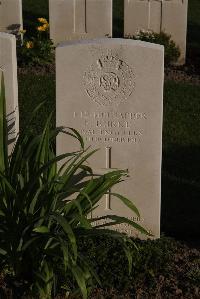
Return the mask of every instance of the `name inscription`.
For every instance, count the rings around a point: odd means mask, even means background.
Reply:
[[[142,141],[143,131],[140,127],[142,122],[147,120],[147,114],[144,112],[104,112],[74,111],[73,118],[77,120],[77,123],[81,124],[79,131],[86,141],[91,142],[95,142],[112,143],[138,143]]]

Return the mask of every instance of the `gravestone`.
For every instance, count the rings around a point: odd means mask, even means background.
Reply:
[[[95,38],[99,37],[112,36],[112,0],[49,0],[49,9],[50,31],[50,37],[53,41],[56,44],[60,42],[68,40],[81,39]]]
[[[16,47],[16,40],[15,36],[10,34],[4,33],[0,33],[0,67],[4,74],[5,87],[6,103],[6,107],[8,127],[8,137],[9,153],[11,153],[12,149],[18,133],[19,129],[19,123],[18,100],[18,94],[17,71]]]
[[[23,26],[22,17],[22,1],[20,0],[0,0],[0,32],[5,32],[15,34],[17,35],[19,31],[20,30],[21,30]]]
[[[90,41],[68,42],[59,45],[56,50],[56,75],[57,93],[56,104],[57,110],[56,114],[57,126],[73,127],[79,131],[83,137],[86,145],[92,145],[92,148],[99,148],[98,152],[88,161],[96,173],[112,168],[129,169],[130,177],[124,182],[114,187],[112,191],[118,192],[126,196],[134,202],[141,213],[141,218],[137,217],[118,200],[108,194],[102,200],[94,214],[99,216],[113,214],[129,217],[153,232],[155,238],[160,236],[160,201],[162,130],[162,108],[164,65],[164,52],[162,46],[128,39],[104,39]],[[76,142],[61,134],[57,139],[57,154],[77,150],[78,146]],[[132,235],[137,235],[133,229],[125,225],[119,225],[116,229]]]
[[[135,35],[137,31],[142,29],[147,30],[152,30],[158,33],[162,31],[170,34],[175,43],[179,46],[181,53],[178,63],[183,64],[185,63],[186,49],[187,22],[187,14],[188,0],[124,0],[124,36],[130,36]]]

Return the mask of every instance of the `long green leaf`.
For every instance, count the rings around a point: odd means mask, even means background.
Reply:
[[[64,231],[67,235],[72,247],[74,256],[74,262],[76,262],[77,258],[77,248],[76,239],[73,231],[71,227],[67,221],[63,216],[59,214],[54,212],[55,213],[51,213],[50,216],[51,217],[58,223],[59,223],[61,227],[62,227]]]
[[[6,169],[7,171],[8,165],[8,134],[7,130],[6,113],[6,105],[5,92],[4,77],[3,72],[0,68],[0,76],[1,80],[0,89],[0,171],[4,174]]]
[[[138,210],[134,204],[127,198],[117,193],[110,193],[110,195],[112,195],[118,198],[129,208],[139,217],[140,217],[140,214]]]
[[[39,233],[45,233],[45,234],[50,232],[47,226],[41,226],[34,228],[33,231]]]
[[[79,286],[83,296],[83,299],[87,299],[87,291],[86,282],[84,278],[84,274],[80,267],[76,266],[72,267],[71,269],[74,276],[77,282],[78,286]]]

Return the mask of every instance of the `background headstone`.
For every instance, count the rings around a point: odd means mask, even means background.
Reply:
[[[135,35],[137,31],[142,29],[147,30],[152,30],[158,33],[161,31],[167,32],[165,33],[170,34],[175,43],[179,46],[181,53],[178,63],[183,64],[185,63],[186,49],[187,23],[187,14],[188,0],[124,0],[124,36]]]
[[[112,0],[49,0],[49,10],[50,32],[50,36],[53,41],[56,44],[60,42],[68,40],[81,39],[94,38],[99,37],[112,36]]]
[[[23,26],[22,15],[22,0],[0,0],[0,32],[6,32],[8,33],[17,34],[19,30],[21,30]]]
[[[158,238],[160,234],[160,209],[162,128],[162,108],[164,65],[164,52],[162,46],[143,42],[124,39],[101,39],[90,41],[68,42],[57,47],[56,54],[57,113],[56,111],[57,126],[63,126],[72,127],[80,131],[87,145],[101,149],[88,161],[95,171],[102,173],[103,168],[129,169],[130,178],[112,189],[132,199],[141,212],[141,219],[133,218],[134,214],[117,199],[106,196],[102,200],[95,214],[99,216],[107,214],[115,214],[132,218],[150,230]],[[57,154],[72,151],[78,148],[78,143],[62,135],[57,138]],[[130,228],[121,224],[117,229],[132,235],[136,233]]]
[[[11,153],[14,142],[16,139],[17,134],[19,130],[19,123],[18,100],[18,94],[17,71],[16,47],[16,40],[15,36],[10,34],[4,33],[0,33],[0,68],[3,70],[5,83],[6,107],[8,126],[8,135],[9,153]]]

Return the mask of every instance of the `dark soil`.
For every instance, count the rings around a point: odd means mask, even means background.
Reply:
[[[18,67],[18,74],[24,74],[22,75],[31,74],[39,75],[54,74],[55,72],[55,65],[53,62],[52,64],[48,64],[41,66],[36,66],[22,67]]]
[[[154,265],[147,264],[147,268],[145,271],[141,264],[141,274],[139,270],[136,277],[132,276],[126,289],[117,290],[116,288],[98,289],[94,289],[89,299],[168,299],[166,298],[175,299],[200,299],[200,250],[195,248],[191,248],[184,244],[171,239],[162,243],[162,250],[163,250],[161,258],[165,261],[161,268],[162,261],[157,260]],[[145,258],[144,264],[148,258],[153,260],[153,256],[150,247],[149,249],[149,254]],[[159,249],[159,241],[156,248]]]
[[[185,66],[171,66],[170,68],[166,68],[165,71],[165,80],[171,80],[177,82],[182,82],[189,83],[195,85],[200,85],[200,74],[196,71],[194,67],[190,66],[191,67]]]
[[[169,270],[168,274],[164,274],[160,273],[159,275],[155,277],[155,282],[154,287],[148,287],[145,278],[133,282],[133,289],[123,293],[113,289],[107,290],[98,289],[94,290],[90,298],[93,299],[156,299],[178,298],[181,299],[200,299],[200,251],[194,249],[190,249],[185,246],[181,248],[177,248],[177,250],[174,254],[172,263],[169,265],[171,269]]]

